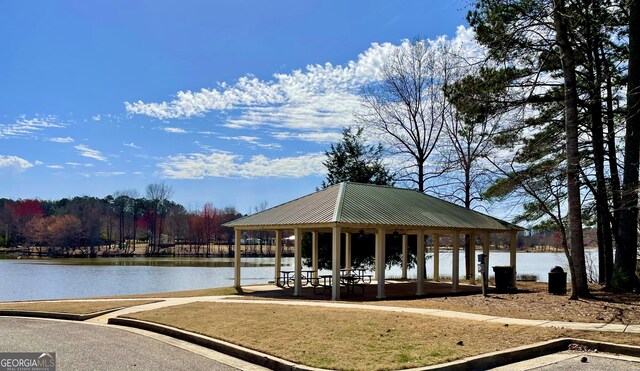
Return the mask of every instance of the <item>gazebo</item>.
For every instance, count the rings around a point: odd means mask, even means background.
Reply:
[[[416,295],[423,295],[425,258],[424,249],[424,235],[429,234],[433,235],[434,253],[434,280],[439,281],[439,244],[441,235],[451,235],[452,245],[452,291],[457,292],[459,284],[459,254],[461,234],[471,234],[471,241],[476,241],[476,236],[481,235],[484,255],[489,255],[490,233],[504,233],[510,236],[510,265],[515,273],[516,263],[516,236],[521,227],[422,193],[409,189],[348,182],[343,182],[252,215],[244,217],[224,224],[235,229],[235,246],[234,263],[235,269],[234,286],[240,289],[241,267],[241,240],[243,231],[267,230],[276,232],[275,279],[280,278],[282,231],[294,231],[294,277],[300,277],[302,272],[302,234],[310,231],[312,235],[312,269],[317,272],[318,266],[318,232],[332,232],[332,283],[331,294],[332,300],[340,300],[341,233],[345,233],[345,269],[351,269],[351,235],[365,232],[375,234],[375,278],[377,282],[377,299],[385,299],[385,237],[388,231],[402,233],[402,278],[406,279],[407,267],[408,235],[413,234],[417,236],[417,272]],[[302,288],[301,279],[295,279],[293,294],[299,296]],[[471,282],[475,284],[475,273],[471,273]]]

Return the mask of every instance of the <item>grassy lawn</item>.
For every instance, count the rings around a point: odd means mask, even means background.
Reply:
[[[510,326],[441,318],[412,314],[390,313],[365,310],[304,307],[293,307],[264,304],[205,303],[194,303],[132,314],[127,317],[164,324],[217,338],[280,357],[298,363],[321,368],[362,370],[407,368],[436,364],[470,356],[566,336],[578,337],[640,345],[640,339],[637,335],[615,333],[603,334],[592,332],[521,326]]]
[[[477,295],[406,300],[393,300],[368,302],[364,304],[411,307],[448,310],[514,318],[597,323],[640,324],[640,295],[631,293],[615,294],[608,292],[597,286],[592,286],[591,291],[595,298],[587,300],[569,300],[569,295],[552,295],[547,293],[547,285],[543,283],[518,283],[518,289],[531,291],[530,292],[510,294],[491,294],[487,297]]]
[[[36,311],[61,313],[80,314],[88,314],[110,309],[124,307],[128,307],[156,302],[155,300],[115,300],[113,301],[100,301],[96,302],[72,301],[50,302],[45,301],[31,302],[0,303],[0,310],[13,310]]]

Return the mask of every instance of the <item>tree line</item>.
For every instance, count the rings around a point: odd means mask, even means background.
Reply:
[[[344,131],[343,142],[327,151],[329,175],[323,186],[342,180],[352,180],[342,166],[352,166],[353,178],[377,184],[408,183],[419,191],[446,198],[467,208],[483,208],[495,201],[512,202],[519,211],[513,222],[526,223],[536,229],[558,231],[571,271],[572,298],[590,297],[584,250],[584,227],[597,229],[600,283],[611,289],[631,290],[640,287],[637,273],[638,241],[638,194],[640,151],[640,15],[638,0],[475,0],[467,18],[480,49],[442,38],[432,42],[419,39],[404,42],[382,66],[381,77],[364,88],[361,94],[362,109],[355,114],[360,129]],[[364,145],[362,129],[376,133],[384,147]],[[466,237],[466,257],[470,259],[470,240]],[[466,275],[473,269],[472,261],[466,260]]]
[[[200,210],[188,210],[183,206],[171,200],[174,190],[163,182],[147,185],[145,196],[141,197],[136,190],[119,191],[102,198],[83,196],[53,200],[26,199],[22,200],[0,199],[0,246],[11,248],[22,246],[33,247],[38,255],[66,256],[77,255],[94,257],[102,249],[118,255],[129,255],[134,253],[137,244],[144,246],[144,254],[148,256],[167,254],[167,247],[177,244],[188,245],[194,255],[212,256],[212,245],[232,245],[233,230],[221,225],[241,216],[233,207],[216,208],[210,203],[205,203]]]

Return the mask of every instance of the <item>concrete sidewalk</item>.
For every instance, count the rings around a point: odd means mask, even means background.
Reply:
[[[163,300],[158,302],[129,307],[87,320],[91,322],[107,323],[109,319],[123,315],[144,311],[196,302],[217,302],[250,304],[267,304],[293,306],[310,306],[332,308],[355,309],[392,312],[399,313],[410,313],[454,319],[458,319],[501,324],[530,326],[549,327],[576,330],[599,331],[629,333],[640,333],[640,325],[634,325],[599,323],[570,322],[560,321],[538,320],[511,318],[445,310],[372,305],[342,302],[307,301],[270,299],[266,300],[256,299],[239,299],[235,295],[229,296],[211,296],[176,298],[150,298],[154,300]]]
[[[198,302],[238,303],[246,305],[259,304],[265,304],[289,306],[299,306],[380,311],[394,313],[410,313],[428,316],[501,324],[560,328],[578,330],[599,331],[627,333],[640,333],[640,325],[589,323],[520,319],[435,309],[372,305],[358,303],[309,300],[255,299],[244,299],[236,295],[227,296],[206,296],[175,298],[144,298],[151,300],[158,300],[157,302],[129,307],[104,314],[84,321],[84,323],[110,327],[115,325],[108,324],[110,319],[114,321],[135,322],[135,320],[119,319],[115,318],[123,315]],[[543,366],[547,369],[562,369],[569,366],[568,362],[574,362],[575,358],[565,354],[557,354],[553,352],[547,356],[509,364],[507,368],[527,370]],[[508,354],[515,354],[522,359],[527,359],[535,345],[526,346],[522,349],[508,350],[494,354],[481,355],[460,360],[447,364],[431,366],[422,369],[446,369],[454,364],[474,362],[476,358],[484,362],[492,357],[504,357]],[[133,329],[138,325],[134,324],[121,323],[125,326],[134,326],[129,330],[154,338],[154,333],[165,334],[195,344],[200,344],[192,337],[203,337],[181,330],[174,330],[187,333],[180,336],[170,335],[161,325],[149,324],[151,332]],[[248,362],[271,358],[290,369],[314,369],[306,366],[292,364],[285,360],[277,359],[266,354],[258,354]],[[638,358],[619,360],[625,363],[625,368],[635,369],[638,365]],[[241,347],[237,347],[235,357],[246,359],[237,355],[250,352],[257,353]],[[219,361],[224,364],[237,366],[221,356],[214,357]],[[600,358],[591,358],[593,362],[591,366],[597,366],[606,361]],[[91,301],[107,301],[112,299],[79,299],[78,302]],[[220,341],[213,339],[209,339],[218,346]],[[125,329],[116,324],[116,328]],[[193,350],[183,346],[184,349]],[[63,300],[68,302],[73,300]]]

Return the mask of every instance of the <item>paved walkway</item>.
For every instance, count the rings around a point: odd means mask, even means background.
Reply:
[[[520,319],[434,309],[373,305],[345,302],[268,299],[242,299],[235,295],[225,296],[208,296],[177,298],[144,298],[158,302],[128,307],[78,323],[52,320],[39,320],[19,318],[0,318],[0,328],[9,335],[10,343],[0,340],[0,351],[10,351],[19,345],[15,350],[25,351],[24,343],[28,345],[27,351],[58,351],[61,363],[63,353],[68,361],[67,365],[91,364],[93,369],[140,369],[175,368],[227,370],[232,369],[252,369],[257,370],[262,368],[212,350],[152,332],[106,324],[110,318],[145,311],[197,302],[214,302],[295,306],[305,306],[367,310],[415,314],[473,321],[502,324],[561,328],[579,330],[640,333],[640,325],[570,322]],[[554,370],[575,367],[568,362],[577,362],[575,357],[568,355],[550,355],[542,358],[509,365],[514,369],[526,370],[541,367]],[[606,364],[607,360],[593,357],[591,367]],[[636,358],[621,360],[627,363],[627,367],[638,367]],[[116,299],[80,299],[79,301],[110,301]],[[135,357],[144,354],[144,364]],[[46,347],[51,344],[56,344],[54,350]],[[168,345],[173,345],[175,349],[164,349]],[[193,353],[201,357],[188,356]],[[47,324],[42,326],[38,322]]]
[[[640,334],[640,325],[634,325],[599,323],[591,323],[522,319],[503,317],[435,309],[398,307],[340,302],[319,301],[286,300],[270,299],[266,300],[254,299],[240,299],[236,296],[205,296],[201,297],[175,298],[158,298],[150,300],[163,300],[155,303],[139,305],[112,312],[89,320],[88,321],[106,324],[109,318],[149,310],[195,302],[218,302],[252,304],[266,304],[296,306],[307,306],[352,309],[372,310],[401,313],[412,313],[440,317],[501,324],[548,327],[578,330],[636,333]]]
[[[135,329],[67,321],[16,317],[0,317],[0,352],[56,352],[57,370],[214,370],[218,371],[239,370],[263,370],[265,369],[203,347],[165,336]]]

